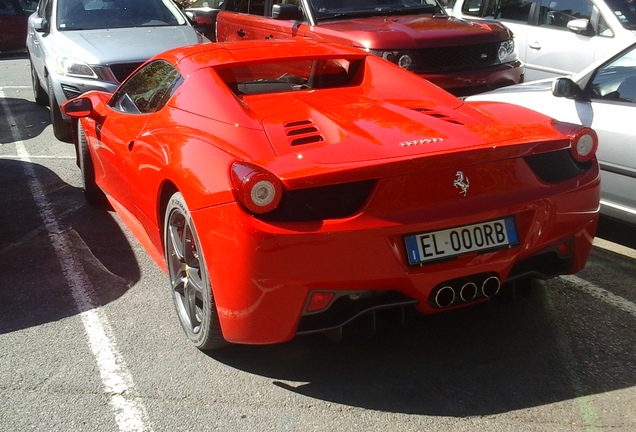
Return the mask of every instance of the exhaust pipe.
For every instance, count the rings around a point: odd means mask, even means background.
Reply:
[[[442,286],[436,293],[434,299],[435,305],[441,308],[445,308],[450,306],[454,303],[456,294],[454,289],[450,286]]]
[[[473,300],[477,296],[478,292],[478,288],[476,284],[472,282],[467,282],[469,283],[466,283],[461,287],[459,295],[462,301],[467,302]]]
[[[492,276],[486,279],[483,283],[481,287],[481,291],[484,297],[491,297],[495,295],[499,292],[500,288],[500,281],[498,277]]]

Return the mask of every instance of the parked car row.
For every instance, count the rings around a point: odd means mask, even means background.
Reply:
[[[510,29],[494,20],[466,20],[449,17],[437,0],[405,0],[398,5],[388,0],[224,0],[222,4],[183,4],[183,11],[171,0],[41,0],[36,12],[30,16],[27,40],[36,103],[49,106],[56,138],[75,142],[85,196],[90,203],[109,202],[168,276],[178,318],[191,342],[200,349],[218,348],[226,343],[277,343],[308,332],[337,331],[350,321],[382,309],[413,307],[426,314],[461,308],[531,287],[534,279],[578,272],[588,259],[600,211],[636,224],[634,139],[626,120],[636,101],[636,44],[573,77],[523,85],[524,73]],[[598,8],[587,16],[550,14],[579,39],[601,22]],[[214,22],[216,43],[208,44],[186,16],[208,29]],[[560,5],[550,5],[552,11],[565,12]]]

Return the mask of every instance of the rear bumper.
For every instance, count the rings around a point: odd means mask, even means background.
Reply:
[[[308,223],[267,224],[247,215],[235,204],[193,211],[192,216],[200,236],[206,258],[222,330],[225,337],[229,342],[258,344],[284,342],[299,332],[316,331],[317,313],[304,313],[311,291],[341,293],[340,298],[357,293],[377,292],[376,298],[370,300],[370,309],[385,305],[415,303],[418,310],[425,313],[439,312],[430,302],[433,292],[448,281],[458,281],[475,276],[494,275],[503,282],[514,278],[531,277],[548,278],[559,274],[574,273],[583,268],[590,252],[597,225],[599,192],[598,168],[586,174],[588,183],[573,190],[493,210],[467,211],[460,215],[443,218],[422,215],[421,221],[406,224],[359,215],[345,220]],[[403,237],[408,234],[467,224],[510,215],[515,216],[520,244],[510,249],[484,253],[469,253],[451,260],[413,267],[408,265]],[[353,306],[344,310],[344,314],[331,323],[345,322],[360,311]],[[570,253],[560,257],[554,250],[561,242],[570,242]]]

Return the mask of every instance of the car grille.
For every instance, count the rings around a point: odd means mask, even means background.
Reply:
[[[499,47],[499,42],[482,44],[445,47],[435,47],[418,50],[417,55],[417,68],[416,73],[426,73],[446,71],[464,69],[479,68],[496,65],[498,63],[497,54]]]
[[[135,62],[133,63],[124,63],[110,64],[109,66],[114,76],[117,80],[120,83],[128,77],[136,68],[140,66],[144,62]]]

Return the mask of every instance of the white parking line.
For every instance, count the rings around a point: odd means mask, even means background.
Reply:
[[[69,286],[84,327],[89,344],[98,366],[105,393],[109,396],[119,431],[126,432],[151,430],[147,417],[145,406],[139,398],[135,397],[134,383],[123,358],[118,351],[110,324],[106,316],[97,308],[93,298],[91,287],[80,261],[76,255],[69,237],[56,216],[31,163],[25,163],[24,172],[28,180],[28,184],[66,280]],[[29,154],[19,137],[16,128],[12,126],[11,131],[13,136],[19,160],[26,162],[32,162]],[[0,88],[0,106],[8,119],[13,120],[13,114],[4,99],[4,93]]]
[[[636,304],[611,292],[597,286],[589,282],[574,275],[565,275],[560,277],[571,283],[576,285],[576,287],[585,293],[636,317]]]
[[[31,160],[44,159],[54,159],[52,160],[59,159],[61,160],[66,159],[75,159],[75,156],[63,156],[43,155],[29,155],[29,159]],[[15,155],[0,155],[0,159],[15,159]]]
[[[31,87],[29,86],[0,86],[0,92],[1,92],[6,89],[31,89]],[[4,95],[0,96],[4,98]]]
[[[593,242],[593,245],[600,248],[631,258],[636,259],[636,250],[630,248],[622,245],[605,240],[601,238],[596,237]]]

